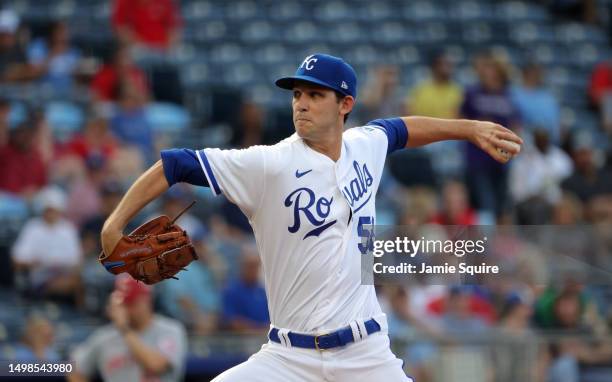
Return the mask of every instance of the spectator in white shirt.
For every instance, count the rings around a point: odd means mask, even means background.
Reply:
[[[12,249],[12,256],[17,271],[26,275],[27,285],[23,285],[27,291],[41,297],[50,297],[54,296],[74,298],[78,303],[78,286],[80,282],[78,270],[81,262],[82,253],[77,230],[72,223],[63,217],[66,205],[66,196],[61,189],[54,187],[49,187],[40,192],[35,200],[35,204],[41,215],[30,219],[23,227]]]
[[[546,224],[552,217],[552,206],[559,202],[562,194],[560,185],[563,180],[570,176],[573,170],[573,165],[570,157],[560,148],[550,143],[548,131],[541,129],[534,131],[533,142],[526,142],[522,151],[513,161],[510,173],[510,187],[513,198],[517,206],[519,224]]]

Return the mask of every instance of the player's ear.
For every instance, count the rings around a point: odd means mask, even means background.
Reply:
[[[355,102],[355,101],[354,97],[350,96],[345,96],[340,102],[340,111],[342,115],[345,115],[351,112],[354,106]]]

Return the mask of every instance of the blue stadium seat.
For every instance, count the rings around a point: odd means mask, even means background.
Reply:
[[[111,20],[111,15],[112,11],[110,2],[101,2],[94,5],[93,19],[99,21],[99,25],[103,25],[103,28],[100,28],[100,30],[109,30],[108,25],[110,18]]]
[[[461,20],[465,22],[481,21],[490,19],[494,16],[494,11],[490,4],[480,1],[462,1],[449,4],[449,17],[457,20]]]
[[[257,74],[252,64],[248,62],[238,62],[228,66],[225,71],[224,76],[224,82],[231,86],[237,87],[238,88],[247,87],[257,81]]]
[[[402,14],[405,19],[419,21],[442,20],[446,18],[447,16],[442,4],[437,4],[432,2],[422,1],[415,1],[413,2],[409,2],[403,7]]]
[[[3,2],[3,8],[10,9],[20,15],[25,15],[32,7],[29,0],[13,0],[9,1]]]
[[[405,37],[403,41],[407,43],[414,42],[421,42],[426,44],[447,42],[451,39],[456,38],[453,34],[449,32],[449,26],[443,22],[427,22],[419,25],[411,30]]]
[[[449,57],[455,65],[463,65],[467,63],[471,59],[466,52],[465,48],[460,44],[453,44],[444,46],[444,50]]]
[[[464,86],[473,85],[477,80],[476,73],[475,75],[473,68],[469,65],[464,66],[456,67],[456,73],[455,77],[457,82]]]
[[[285,91],[282,90],[273,86],[273,82],[263,83],[259,82],[252,85],[251,87],[244,89],[245,95],[249,98],[257,101],[257,103],[266,107],[272,107],[282,105],[290,108],[290,97],[291,92]]]
[[[8,122],[10,127],[13,128],[26,121],[28,117],[28,112],[26,107],[23,103],[19,102],[12,102],[10,111],[8,117]]]
[[[591,133],[596,132],[600,130],[600,122],[598,117],[592,111],[585,109],[575,109],[575,119],[574,124],[570,125],[570,129],[574,131],[586,131]]]
[[[555,40],[554,30],[549,25],[541,24],[534,22],[520,22],[509,29],[509,38],[514,41],[521,44],[533,42],[554,42]]]
[[[316,6],[314,10],[313,15],[316,20],[323,21],[343,21],[355,17],[352,13],[353,11],[345,2],[341,1],[330,1],[320,3],[320,5]]]
[[[178,66],[187,65],[195,61],[197,57],[197,47],[193,44],[185,43],[181,43],[176,49],[171,52],[170,58],[171,62]]]
[[[566,50],[562,47],[556,46],[552,44],[542,43],[535,43],[527,45],[529,47],[524,50],[524,55],[527,61],[534,61],[546,66],[564,64],[567,60],[568,56]]]
[[[594,44],[588,43],[581,44],[573,44],[572,49],[572,54],[568,55],[568,62],[573,65],[579,67],[591,68],[599,62],[610,58],[609,53],[602,51],[599,47]]]
[[[569,66],[565,68],[569,71],[569,84],[575,87],[579,87],[581,86],[586,88],[588,85],[590,80],[592,68],[585,69],[579,68],[573,68]]]
[[[352,47],[344,53],[344,58],[349,62],[354,65],[372,65],[378,63],[381,61],[378,53],[374,45],[364,44],[359,44]]]
[[[245,52],[242,48],[240,44],[234,43],[223,43],[214,46],[209,52],[209,61],[214,63],[223,64],[237,62],[243,60],[248,52]]]
[[[607,44],[607,38],[603,30],[591,26],[587,26],[579,23],[563,23],[555,28],[555,34],[557,41],[568,44],[571,43],[578,43],[585,42],[603,44]]]
[[[240,37],[243,42],[251,42],[253,41],[268,42],[272,40],[275,40],[278,35],[278,32],[272,23],[264,20],[257,20],[255,21],[247,22],[243,23],[240,33]]]
[[[535,4],[530,4],[526,2],[516,1],[511,1],[507,2],[500,2],[496,5],[495,14],[496,18],[504,20],[519,21],[526,21],[541,22],[549,19],[550,17],[545,7]]]
[[[77,2],[73,13],[70,18],[69,22],[72,31],[72,27],[75,23],[84,22],[91,22],[92,19],[93,21],[94,6],[85,2]]]
[[[230,36],[230,32],[228,27],[225,21],[219,20],[216,20],[204,23],[198,28],[193,32],[193,38],[197,41],[207,42],[216,41],[222,42],[226,40],[226,38]]]
[[[182,5],[182,17],[187,21],[187,25],[191,26],[195,26],[204,21],[217,20],[222,18],[223,14],[223,9],[219,5],[212,2],[199,0],[199,1],[188,2]]]
[[[252,60],[251,61],[257,64],[266,65],[276,64],[286,62],[291,59],[296,59],[292,55],[292,53],[287,50],[283,44],[272,43],[268,43],[260,46],[254,47],[253,52]]]
[[[397,63],[404,65],[410,65],[415,64],[423,60],[422,59],[420,54],[420,50],[415,47],[411,45],[404,45],[397,49],[393,52],[397,59]]]
[[[190,117],[187,111],[183,108],[177,105],[170,103],[165,103],[155,102],[147,106],[146,111],[147,118],[156,132],[167,133],[175,133],[188,128],[190,123]]]
[[[330,34],[337,42],[345,44],[350,44],[362,42],[366,42],[370,40],[372,36],[372,34],[368,32],[364,24],[361,24],[357,22],[346,22],[342,23],[333,23],[330,27]]]
[[[557,95],[559,100],[561,104],[571,107],[577,110],[582,109],[587,109],[589,105],[588,106],[588,101],[587,88],[585,84],[582,84],[578,86],[569,85],[565,85],[553,88],[553,90]]]
[[[377,22],[397,19],[398,15],[396,14],[394,5],[390,5],[390,4],[383,1],[377,1],[375,2],[366,2],[365,4],[361,4],[357,13],[360,20],[371,22]]]
[[[81,128],[85,117],[83,111],[76,105],[72,103],[63,101],[53,101],[45,105],[45,116],[47,121],[55,134],[62,136],[73,133]]]
[[[68,19],[74,16],[77,8],[77,2],[74,0],[62,0],[55,3],[50,9],[51,13],[51,17],[54,19]]]
[[[376,33],[373,33],[372,38],[373,41],[383,42],[390,43],[405,41],[408,36],[410,36],[409,32],[406,28],[404,23],[400,22],[390,21],[392,22],[385,22],[379,23],[376,27]]]
[[[284,41],[288,42],[297,43],[303,43],[316,41],[321,34],[317,25],[310,21],[301,21],[290,25],[287,29],[284,34]]]
[[[27,202],[23,199],[15,195],[10,193],[0,192],[0,219],[24,220],[28,217],[29,211]]]
[[[226,17],[231,20],[242,21],[250,20],[256,18],[262,18],[264,15],[264,10],[261,6],[260,8],[255,1],[245,0],[240,1],[224,2],[225,8],[224,12]]]
[[[306,18],[308,15],[308,11],[310,7],[304,7],[301,2],[293,1],[284,1],[273,5],[269,7],[268,12],[268,16],[271,20],[276,21],[292,21]]]
[[[213,74],[210,68],[210,65],[203,61],[199,62],[195,62],[184,66],[184,70],[181,71],[181,80],[184,87],[189,88],[203,86],[209,83],[213,77],[220,73]]]
[[[566,67],[562,66],[558,66],[556,67],[552,67],[547,69],[544,73],[545,78],[545,82],[550,86],[555,87],[561,87],[566,85],[570,83],[570,71]]]

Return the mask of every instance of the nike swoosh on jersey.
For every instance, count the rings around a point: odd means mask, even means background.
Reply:
[[[302,172],[298,172],[300,171],[296,169],[295,175],[297,179],[298,178],[299,178],[307,174],[312,171],[312,169]]]

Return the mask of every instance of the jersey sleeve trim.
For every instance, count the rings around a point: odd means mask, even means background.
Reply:
[[[179,182],[186,182],[190,184],[209,187],[209,185],[203,172],[194,150],[182,148],[184,149],[167,149],[161,151],[161,158],[163,165],[164,174],[169,185],[170,186]]]
[[[206,178],[208,182],[211,187],[210,188],[214,195],[218,195],[222,193],[221,192],[219,185],[215,177],[209,162],[203,149],[196,151],[198,160]]]
[[[392,153],[395,151],[405,148],[409,138],[408,128],[401,118],[390,118],[386,119],[378,119],[368,122],[365,126],[376,127],[381,129],[386,135],[388,139],[388,144],[387,155]]]

